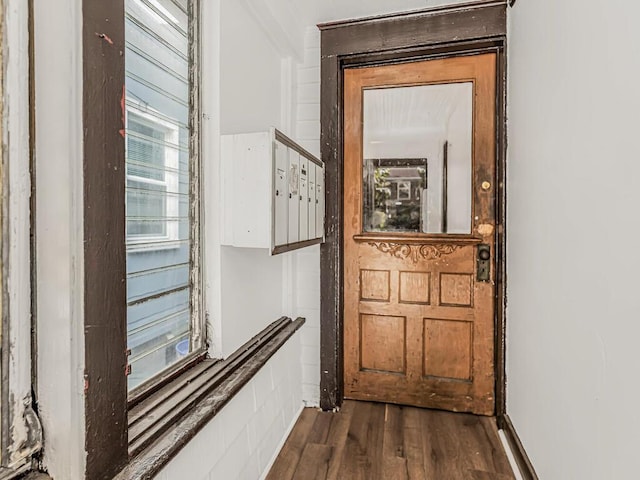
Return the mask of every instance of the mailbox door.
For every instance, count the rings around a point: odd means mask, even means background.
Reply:
[[[300,157],[298,153],[292,150],[288,149],[289,153],[289,165],[287,181],[288,185],[288,201],[289,205],[288,220],[288,243],[290,244],[299,241],[299,210],[300,202],[299,198],[300,194]]]
[[[315,232],[316,238],[324,238],[324,210],[325,204],[324,181],[324,169],[320,166],[316,165],[316,176],[315,180],[316,184],[316,194],[315,207],[316,211],[315,218],[316,223]]]
[[[274,246],[286,245],[288,237],[288,215],[289,205],[288,196],[287,173],[289,165],[289,148],[276,140],[274,147],[275,149],[275,158],[273,174],[273,200],[274,210],[273,214],[274,242]]]
[[[309,162],[308,201],[308,239],[314,239],[317,237],[316,232],[316,202],[315,204],[316,196],[316,164],[310,161]]]
[[[299,199],[300,203],[299,214],[299,241],[305,241],[309,239],[308,208],[308,191],[309,169],[309,161],[305,156],[300,156],[300,180],[299,184],[300,186]]]

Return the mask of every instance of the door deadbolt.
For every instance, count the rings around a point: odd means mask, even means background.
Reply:
[[[490,245],[486,244],[479,244],[477,248],[477,280],[483,282],[488,282],[490,279],[490,267],[491,249]]]

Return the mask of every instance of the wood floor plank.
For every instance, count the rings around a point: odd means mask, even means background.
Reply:
[[[346,401],[339,413],[320,412],[314,409],[305,409],[266,479],[271,480],[515,480],[498,436],[495,419],[464,414],[366,402]]]
[[[382,457],[382,478],[393,480],[408,480],[407,461],[405,454],[403,428],[403,407],[396,405],[387,404],[385,407],[385,414],[383,434]]]
[[[494,420],[483,416],[480,421],[482,427],[478,429],[479,443],[484,445],[491,446],[491,450],[486,452],[484,456],[488,466],[489,471],[506,475],[513,476],[513,471],[504,451],[504,448],[500,440],[497,426]]]
[[[381,469],[380,456],[382,444],[382,436],[384,413],[384,408],[382,404],[365,402],[358,405],[353,414],[350,428],[343,454],[340,467],[340,478],[355,480],[366,480],[381,478]]]
[[[427,478],[425,468],[422,439],[421,418],[422,410],[414,407],[405,407],[403,414],[403,437],[406,461],[407,472],[409,480],[422,480]]]
[[[308,443],[304,449],[297,467],[293,476],[293,480],[326,480],[328,472],[329,462],[333,452],[333,448],[327,445]]]
[[[384,478],[382,475],[382,462],[381,464],[384,433],[385,404],[379,403],[373,403],[372,405],[368,428],[366,450],[363,455],[367,460],[367,464],[369,468],[367,479],[374,478]]]
[[[336,415],[331,412],[318,412],[316,419],[312,427],[311,432],[307,440],[308,443],[325,444],[326,445],[332,423],[336,416]]]
[[[468,480],[513,480],[513,475],[509,474],[509,475],[492,472],[488,472],[475,470],[470,470],[468,473]]]
[[[352,415],[351,423],[340,462],[340,476],[336,478],[348,478],[354,480],[366,480],[365,472],[370,470],[369,463],[365,455],[367,439],[367,423],[370,416],[372,404],[367,403],[358,406],[354,411]]]
[[[345,401],[340,412],[335,414],[337,418],[335,418],[330,427],[327,438],[327,445],[333,446],[333,454],[328,467],[327,480],[336,480],[339,478],[340,466],[344,452],[352,419],[353,411],[358,403],[351,401]]]
[[[422,417],[423,435],[425,454],[425,467],[427,478],[454,480],[469,480],[465,477],[467,470],[476,468],[462,446],[465,437],[455,428],[461,423],[447,416],[447,412],[434,411]]]
[[[447,430],[453,432],[459,432],[458,439],[458,446],[459,451],[465,458],[464,467],[470,470],[485,471],[492,472],[490,465],[486,460],[486,455],[492,452],[492,445],[479,442],[478,439],[482,431],[481,417],[469,414],[459,414],[454,416],[445,414],[443,418],[450,426]]]
[[[306,444],[309,435],[318,413],[317,409],[309,408],[304,408],[301,414],[269,473],[266,480],[288,480],[292,478],[296,470]]]
[[[385,407],[384,425],[383,446],[383,455],[386,457],[399,457],[404,458],[404,447],[403,424],[402,420],[404,412],[402,406],[387,404]]]

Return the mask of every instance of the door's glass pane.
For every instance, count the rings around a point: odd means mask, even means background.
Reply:
[[[398,232],[467,234],[471,232],[472,198],[472,128],[473,86],[471,82],[447,84],[374,89],[364,91],[363,136],[363,228],[365,232]]]
[[[189,69],[188,24],[184,0],[126,0],[125,40],[126,82],[126,231],[127,257],[127,334],[131,372],[128,378],[129,389],[136,387],[172,365],[191,351],[191,251],[189,119]]]

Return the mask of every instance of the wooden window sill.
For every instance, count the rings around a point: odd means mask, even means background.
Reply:
[[[129,412],[129,463],[113,480],[144,480],[152,478],[173,459],[176,455],[251,379],[273,355],[305,322],[304,317],[293,320],[283,317],[270,325],[224,360],[206,359],[181,375],[164,387],[131,408]]]

